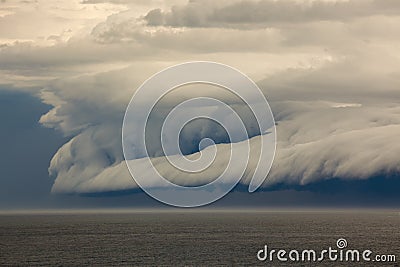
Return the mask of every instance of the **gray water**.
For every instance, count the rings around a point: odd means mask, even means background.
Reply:
[[[361,212],[352,211],[340,212],[225,212],[218,211],[206,212],[188,212],[183,210],[174,212],[139,212],[119,214],[88,214],[0,215],[0,266],[80,266],[84,265],[105,266],[123,265],[132,266],[213,266],[219,265],[238,266],[286,266],[275,258],[273,262],[262,262],[257,259],[257,251],[266,246],[276,249],[326,249],[330,246],[336,248],[336,239],[345,238],[348,243],[348,248],[361,250],[368,249],[381,254],[396,254],[397,263],[358,263],[353,266],[399,266],[400,256],[400,212],[365,211]],[[292,263],[292,266],[350,266],[349,262],[343,263],[324,261],[320,263]]]

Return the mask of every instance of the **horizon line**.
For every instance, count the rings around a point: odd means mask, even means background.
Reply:
[[[375,212],[391,212],[400,214],[400,208],[386,207],[278,207],[256,208],[239,207],[232,207],[220,208],[222,207],[211,208],[207,207],[203,208],[177,208],[173,207],[153,208],[144,207],[126,208],[70,208],[26,209],[0,209],[0,215],[60,215],[73,215],[75,214],[80,215],[89,214],[87,215],[96,214],[126,214],[149,213],[213,213],[217,212],[228,213],[288,213],[296,213],[307,212],[322,213],[327,212],[331,213],[335,212],[340,213],[345,213],[354,212],[358,213]]]

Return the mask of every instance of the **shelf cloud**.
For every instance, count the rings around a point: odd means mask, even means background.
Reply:
[[[42,125],[56,129],[69,139],[54,155],[48,170],[55,180],[52,189],[53,193],[86,193],[132,189],[137,187],[130,175],[124,161],[121,144],[121,130],[124,113],[130,98],[143,81],[165,67],[192,60],[205,60],[221,62],[238,68],[256,81],[270,103],[277,125],[277,152],[271,171],[262,188],[266,189],[276,184],[303,185],[335,178],[346,180],[368,179],[378,176],[398,176],[400,144],[397,140],[400,133],[400,58],[399,49],[400,5],[398,1],[351,0],[347,1],[175,1],[168,5],[160,1],[138,1],[137,6],[134,1],[60,1],[59,7],[38,7],[34,2],[15,6],[0,2],[0,59],[0,74],[2,85],[29,92],[53,108],[39,119]],[[182,136],[188,157],[196,157],[199,152],[195,150],[190,138],[193,132],[200,132],[202,138],[213,133],[220,156],[213,170],[190,180],[184,175],[171,172],[161,152],[153,155],[157,167],[177,183],[192,184],[207,182],[223,170],[228,153],[226,137],[206,123],[195,125]],[[31,28],[22,23],[26,19],[39,23],[54,25],[34,35]],[[268,136],[253,132],[250,141],[255,148],[261,139]],[[199,93],[209,94],[210,90],[200,87],[187,92],[186,98]],[[252,169],[252,162],[240,183],[248,184]],[[141,169],[141,161],[145,154],[138,152],[135,164]],[[25,15],[38,8],[38,17]],[[232,106],[237,105],[230,97],[222,96]],[[9,30],[12,25],[24,25],[16,28],[12,35]],[[166,108],[172,103],[167,99],[164,104]]]

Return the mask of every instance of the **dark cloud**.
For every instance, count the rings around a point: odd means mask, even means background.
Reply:
[[[149,25],[157,26],[158,25],[178,27],[246,27],[246,25],[252,25],[248,27],[265,26],[286,23],[293,23],[317,21],[345,21],[360,17],[375,15],[397,15],[400,9],[400,4],[396,1],[383,1],[365,0],[343,1],[320,1],[298,2],[289,0],[277,1],[241,1],[227,2],[221,5],[215,4],[211,1],[191,1],[186,5],[172,7],[170,11],[163,11],[160,9],[155,9],[149,12],[144,18]]]
[[[37,98],[25,93],[14,92],[6,90],[0,90],[0,120],[2,123],[0,134],[0,142],[2,150],[0,158],[0,168],[1,172],[0,185],[0,209],[17,208],[31,208],[46,205],[48,195],[53,183],[52,179],[48,178],[47,168],[53,153],[57,150],[58,147],[66,141],[60,134],[51,129],[46,129],[37,123],[41,115],[48,111],[50,107],[40,102]]]

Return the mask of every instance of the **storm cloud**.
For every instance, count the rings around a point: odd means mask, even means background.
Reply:
[[[31,17],[32,21],[46,24],[57,21],[55,25],[34,35],[29,25],[23,22],[25,11],[36,6],[19,8],[4,6],[0,21],[1,44],[0,53],[0,73],[3,83],[31,93],[53,108],[39,120],[41,124],[61,131],[69,140],[54,155],[49,167],[50,174],[55,179],[52,192],[79,193],[125,190],[137,187],[128,172],[122,153],[121,140],[121,129],[124,112],[130,98],[143,81],[161,69],[179,63],[192,60],[205,60],[216,61],[236,67],[254,79],[269,101],[277,123],[278,139],[276,157],[269,176],[263,185],[265,189],[277,184],[304,185],[335,178],[347,180],[368,179],[378,176],[398,176],[400,163],[397,156],[400,151],[397,139],[400,133],[400,78],[399,36],[397,32],[400,25],[400,6],[398,1],[202,1],[176,2],[169,5],[155,1],[138,4],[122,1],[88,1],[65,4],[66,10],[40,5],[41,18]],[[221,158],[213,171],[190,180],[174,172],[169,172],[169,177],[178,183],[195,183],[211,181],[224,168],[227,150],[224,137],[215,137]],[[197,156],[190,141],[191,133],[210,128],[205,124],[188,130],[184,137],[189,157]],[[154,153],[157,168],[168,168],[161,154]],[[241,182],[248,184],[252,168],[251,163]],[[254,134],[250,141],[254,147],[263,136]],[[11,35],[7,29],[13,23],[21,26]],[[209,94],[213,91],[198,89],[184,94],[195,95],[195,91]],[[84,17],[81,7],[90,10],[91,18]],[[138,154],[135,160],[139,169],[142,154]],[[213,132],[204,130],[204,137]],[[61,16],[63,20],[57,20],[54,14]],[[225,98],[230,105],[236,104]]]

